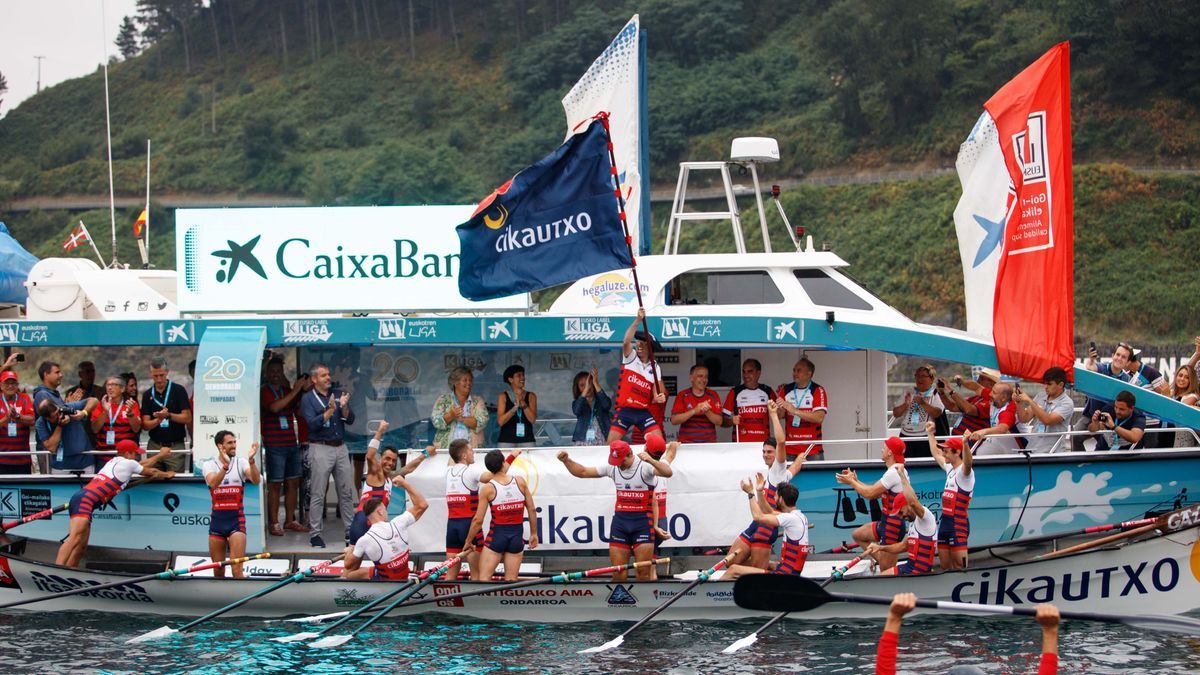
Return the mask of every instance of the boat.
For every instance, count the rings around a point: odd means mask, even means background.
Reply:
[[[1076,538],[1009,544],[975,552],[970,569],[904,577],[873,576],[865,564],[855,565],[831,591],[887,597],[900,592],[912,592],[924,599],[997,605],[1033,605],[1049,601],[1066,610],[1137,614],[1180,614],[1200,607],[1200,505],[1169,514],[1159,519],[1161,530],[1149,531],[1101,546],[1055,556],[1045,555],[1080,540]],[[430,584],[392,612],[397,617],[423,616],[433,613],[474,619],[547,623],[598,621],[633,621],[690,586],[696,572],[658,581],[615,583],[607,578],[506,590],[503,582],[446,581]],[[215,610],[276,583],[279,577],[321,562],[298,554],[279,562],[274,575],[240,580],[190,576],[110,588],[27,605],[29,610],[42,612],[88,611],[192,617]],[[276,619],[343,612],[358,608],[396,587],[393,582],[348,580],[320,574],[235,609],[230,615]],[[0,553],[0,604],[88,586],[118,582],[133,575],[117,571],[68,569],[11,552]],[[730,620],[768,615],[736,606],[733,597],[733,582],[717,578],[695,587],[658,617],[662,620]],[[196,558],[128,552],[110,559],[110,566],[137,570],[140,574],[198,562]],[[830,603],[810,612],[791,616],[795,619],[878,617],[878,608],[846,603]],[[805,576],[822,580],[849,561],[843,556],[816,555],[805,564]],[[687,557],[671,561],[672,571],[705,568],[717,559]],[[469,597],[438,599],[491,586],[498,590]],[[576,558],[577,570],[587,565],[588,558]],[[438,559],[427,559],[423,567],[437,566]]]

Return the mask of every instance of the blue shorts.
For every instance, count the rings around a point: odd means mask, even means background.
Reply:
[[[298,446],[283,446],[279,447],[266,447],[267,473],[268,481],[272,483],[280,483],[292,479],[300,478],[302,474],[301,455]]]
[[[898,515],[884,515],[881,520],[874,522],[874,531],[877,542],[881,545],[887,545],[898,543],[905,535],[907,528],[902,517]]]
[[[364,511],[360,510],[355,513],[347,533],[349,544],[353,545],[369,530],[370,526],[368,519]]]
[[[523,553],[525,545],[523,534],[524,528],[523,524],[510,524],[508,525],[492,525],[488,534],[485,545],[489,549],[498,553]]]
[[[213,511],[210,521],[209,537],[226,539],[236,533],[246,534],[246,524],[244,510],[223,510]]]
[[[647,409],[625,407],[619,409],[614,417],[610,427],[610,433],[614,428],[623,434],[635,426],[644,433],[656,430],[661,431],[660,424]]]
[[[652,529],[654,545],[656,551],[666,540],[660,537],[658,533]],[[664,531],[669,532],[667,518],[664,517],[659,519],[656,526]]]
[[[778,528],[766,526],[757,522],[753,522],[738,536],[752,548],[768,548],[772,547],[778,538]]]
[[[446,552],[451,554],[461,552],[464,543],[469,530],[473,518],[449,518],[447,521],[446,538]],[[476,551],[481,551],[483,547],[483,533],[478,532],[473,542]]]
[[[943,515],[939,521],[937,541],[939,545],[948,547],[952,549],[967,549],[970,527],[968,518],[961,516],[949,516]]]
[[[653,537],[649,514],[614,513],[610,535],[609,547],[631,549],[643,544],[653,544]]]

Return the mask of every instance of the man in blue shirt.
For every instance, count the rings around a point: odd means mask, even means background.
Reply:
[[[1133,393],[1126,390],[1119,392],[1113,404],[1105,406],[1094,413],[1089,423],[1088,431],[1100,433],[1098,438],[1097,451],[1141,449],[1146,422],[1145,416],[1135,409],[1136,398]]]
[[[37,407],[38,416],[35,425],[37,450],[50,453],[52,469],[63,471],[81,471],[93,468],[94,457],[88,454],[93,448],[88,421],[91,412],[98,403],[97,399],[91,398],[61,405],[47,395]]]
[[[1085,360],[1085,367],[1100,374],[1124,381],[1128,381],[1128,376],[1124,370],[1133,357],[1133,349],[1128,343],[1120,342],[1115,349],[1110,362],[1106,365],[1100,361],[1099,353],[1093,344],[1089,346],[1088,354]],[[1088,397],[1081,413],[1072,426],[1072,430],[1077,431],[1088,429],[1095,414],[1105,405],[1104,401]],[[1071,436],[1072,450],[1078,452],[1085,450],[1084,441],[1090,436],[1082,435]]]
[[[306,421],[309,429],[309,455],[311,470],[311,490],[309,502],[310,545],[316,548],[325,548],[322,536],[325,497],[329,480],[333,477],[339,505],[339,511],[348,534],[355,511],[356,492],[355,479],[345,443],[345,427],[354,423],[355,417],[349,405],[350,393],[331,389],[332,380],[328,366],[320,362],[312,364],[309,371],[314,388],[301,396],[298,415]]]

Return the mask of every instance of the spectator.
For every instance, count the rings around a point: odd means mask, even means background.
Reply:
[[[589,372],[578,372],[574,378],[572,388],[573,401],[572,411],[578,419],[571,440],[577,445],[596,445],[605,437],[611,422],[612,401],[599,385],[597,369],[593,367]]]
[[[1043,375],[1044,390],[1032,398],[1025,392],[1017,390],[1013,397],[1018,406],[1017,413],[1022,430],[1034,434],[1066,432],[1070,426],[1074,405],[1070,395],[1066,392],[1067,374],[1062,367],[1050,367]],[[1058,444],[1058,449],[1065,449],[1065,442],[1059,443],[1061,436],[1033,436],[1027,440],[1026,450],[1036,453],[1048,452]]]
[[[143,422],[140,410],[135,400],[126,398],[124,381],[118,376],[106,378],[105,385],[106,393],[93,410],[90,417],[90,427],[95,440],[96,450],[107,454],[96,456],[95,466],[97,471],[116,454],[116,445],[119,441],[128,440],[136,443]]]
[[[194,448],[195,444],[195,439],[193,422],[194,418],[195,369],[196,367],[196,360],[194,359],[188,363],[188,373],[189,377],[188,384],[185,388],[188,398],[188,405],[189,417],[186,423],[186,430],[187,436]]]
[[[338,511],[343,521],[347,540],[355,509],[356,490],[352,467],[345,443],[345,427],[354,423],[355,416],[349,405],[349,393],[333,389],[329,367],[318,361],[310,366],[309,373],[313,388],[303,395],[299,404],[299,413],[309,426],[309,453],[312,477],[309,511],[310,545],[316,548],[325,548],[325,543],[322,537],[325,501],[329,480],[333,478],[338,501]]]
[[[1017,424],[1017,409],[1012,399],[1014,392],[1014,385],[1002,381],[992,387],[990,400],[983,406],[977,407],[968,403],[964,406],[964,414],[973,414],[986,417],[991,425],[984,429],[970,432],[964,437],[975,445],[975,454],[980,455],[990,455],[1011,453],[1021,448],[1018,438],[987,438],[991,436],[1015,433]]]
[[[498,443],[499,448],[528,448],[535,447],[534,425],[537,419],[537,394],[525,390],[525,368],[519,365],[510,365],[504,371],[503,378],[509,389],[499,394],[497,404],[497,423],[500,428]]]
[[[689,378],[691,386],[677,394],[672,409],[671,422],[678,427],[678,440],[682,443],[717,443],[716,427],[723,425],[720,397],[717,393],[707,388],[709,376],[708,368],[701,364],[696,364],[690,369]]]
[[[1186,405],[1200,407],[1200,390],[1197,386],[1197,378],[1193,369],[1186,364],[1178,368],[1172,381],[1171,394],[1173,399]],[[1179,431],[1174,434],[1174,447],[1191,447],[1197,442],[1190,431]]]
[[[51,468],[60,472],[81,471],[91,468],[93,463],[90,453],[93,448],[87,420],[91,412],[97,405],[97,399],[91,398],[60,405],[50,398],[46,398],[37,406],[38,418],[34,424],[38,450],[48,453],[51,457]]]
[[[150,375],[153,383],[143,394],[141,408],[143,419],[143,427],[147,430],[149,438],[147,445],[148,450],[167,448],[174,451],[183,449],[187,426],[191,421],[191,411],[189,399],[185,390],[168,379],[169,371],[166,360],[160,357],[150,360]],[[160,458],[153,468],[165,471],[182,472],[187,466],[187,457],[183,453],[173,452]]]
[[[761,363],[756,359],[751,358],[745,360],[742,366],[743,382],[731,389],[727,396],[723,412],[729,418],[728,423],[734,427],[734,442],[763,442],[767,440],[769,433],[769,420],[766,402],[776,399],[774,391],[768,386],[759,381],[761,374]]]
[[[785,426],[787,458],[792,459],[799,453],[806,453],[809,460],[824,460],[823,447],[820,443],[810,444],[811,441],[820,441],[822,437],[822,425],[828,410],[828,397],[824,387],[812,381],[816,366],[807,357],[803,357],[793,365],[793,382],[781,386],[778,393],[778,398],[786,414]]]
[[[914,375],[915,385],[914,390],[906,391],[904,397],[892,410],[893,416],[901,421],[900,436],[906,446],[905,457],[930,457],[924,429],[925,423],[932,420],[935,424],[937,436],[947,436],[949,429],[944,412],[944,406],[940,396],[935,396],[936,369],[930,364],[924,364],[915,368]]]
[[[78,366],[77,373],[79,377],[79,383],[67,390],[64,398],[69,403],[91,397],[99,399],[105,395],[105,389],[95,384],[96,368],[92,361],[82,361]]]
[[[472,394],[473,376],[470,369],[460,366],[451,370],[447,380],[450,392],[442,395],[435,401],[431,417],[435,430],[434,445],[443,449],[448,447],[450,442],[459,438],[468,440],[473,447],[483,445],[483,431],[490,417],[483,398]]]
[[[917,596],[911,593],[902,593],[894,596],[880,641],[877,648],[876,675],[895,675],[899,641],[899,633],[903,617],[917,606]],[[1054,675],[1058,670],[1058,628],[1060,621],[1060,611],[1052,604],[1041,604],[1036,607],[1035,619],[1042,627],[1042,652],[1038,671],[1038,675]],[[961,675],[981,674],[985,672],[974,665],[957,665],[949,671]]]
[[[267,510],[269,533],[275,536],[282,536],[285,529],[307,533],[308,528],[300,523],[297,510],[299,485],[302,474],[301,454],[297,438],[296,410],[299,397],[313,388],[308,374],[299,376],[296,387],[290,387],[286,379],[283,357],[273,356],[268,362],[265,375],[266,382],[260,388],[261,432],[267,463]],[[278,517],[281,493],[283,491],[284,511],[283,526]]]
[[[964,387],[973,392],[969,398],[965,398],[953,387],[947,386],[945,380],[939,379],[937,382],[939,395],[947,411],[963,413],[960,422],[949,432],[955,436],[960,436],[966,433],[990,427],[988,418],[964,414],[962,400],[975,406],[977,410],[990,400],[992,387],[1001,380],[998,370],[987,368],[981,368],[976,380],[963,382],[961,376],[954,376],[955,385]]]
[[[1133,357],[1133,349],[1128,343],[1120,342],[1116,347],[1109,363],[1105,364],[1100,361],[1098,352],[1094,345],[1089,346],[1088,355],[1085,360],[1085,367],[1100,374],[1119,379],[1125,380],[1125,366]],[[1072,429],[1077,431],[1088,430],[1096,411],[1104,406],[1104,401],[1088,397],[1080,417],[1075,420]],[[1084,451],[1084,440],[1089,437],[1085,435],[1077,435],[1072,437],[1072,450],[1077,451]]]
[[[1125,365],[1124,379],[1134,386],[1154,391],[1165,396],[1170,394],[1170,385],[1163,374],[1153,366],[1142,363],[1140,351],[1135,350],[1132,356]]]
[[[1119,392],[1114,403],[1105,406],[1095,412],[1087,429],[1093,433],[1102,432],[1098,438],[1096,451],[1114,450],[1130,450],[1141,449],[1146,423],[1144,415],[1135,408],[1136,398],[1132,392],[1125,390]]]
[[[661,420],[664,415],[667,396],[660,368],[653,358],[654,351],[660,347],[654,337],[637,330],[638,325],[644,321],[645,311],[639,307],[637,314],[624,335],[622,346],[622,366],[616,404],[617,409],[609,430],[607,440],[609,444],[624,437],[629,431],[635,428],[646,434],[662,434]]]
[[[119,375],[123,383],[123,394],[126,399],[132,401],[136,404],[139,398],[138,391],[138,382],[135,374],[131,372],[126,372]],[[141,431],[135,433],[132,440],[140,445],[141,439]]]
[[[1194,341],[1195,343],[1195,349],[1187,364],[1188,367],[1193,370],[1193,380],[1200,383],[1200,336],[1197,336]]]
[[[22,475],[32,473],[32,462],[29,453],[30,429],[34,426],[36,419],[34,404],[29,395],[19,391],[18,375],[12,370],[5,370],[0,373],[0,404],[3,408],[4,428],[0,432],[0,475]]]
[[[59,363],[44,361],[38,366],[38,374],[41,384],[35,388],[32,398],[36,409],[40,409],[43,400],[50,399],[58,406],[66,405],[58,390],[63,376]]]

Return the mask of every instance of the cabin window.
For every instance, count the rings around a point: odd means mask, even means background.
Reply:
[[[804,290],[814,304],[822,306],[861,310],[869,310],[873,309],[872,305],[831,277],[824,270],[806,268],[794,270],[794,274]]]
[[[769,304],[783,303],[783,297],[776,285],[765,271],[738,271],[736,272],[694,272],[682,274],[671,281],[668,288],[672,304],[706,305]]]

